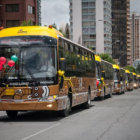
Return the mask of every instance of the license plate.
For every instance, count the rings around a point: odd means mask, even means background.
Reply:
[[[4,93],[4,95],[12,95],[10,96],[14,95],[14,89],[6,89]]]

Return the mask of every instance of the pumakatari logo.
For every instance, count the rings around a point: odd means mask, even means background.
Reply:
[[[21,29],[17,32],[20,33],[27,33],[27,31],[23,31],[23,29]]]

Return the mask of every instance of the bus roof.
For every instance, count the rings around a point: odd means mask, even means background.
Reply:
[[[136,76],[137,75],[134,71],[132,74]]]
[[[130,71],[129,70],[125,70],[126,73],[130,73]]]
[[[96,55],[95,56],[95,61],[101,62],[101,60],[100,56]]]
[[[113,68],[116,69],[120,70],[118,69],[120,69],[119,65],[113,64]]]
[[[0,31],[0,37],[5,37],[20,36],[39,36],[37,35],[42,36],[49,36],[57,39],[59,34],[59,36],[63,36],[62,33],[61,33],[57,30],[53,28],[52,27],[52,26],[47,27],[37,26],[22,26],[18,27],[6,28]]]

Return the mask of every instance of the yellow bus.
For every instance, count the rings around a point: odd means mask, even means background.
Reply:
[[[132,73],[128,70],[125,70],[126,76],[126,90],[129,91],[133,90],[133,77]]]
[[[102,101],[105,97],[106,96],[112,97],[113,83],[113,71],[112,64],[108,62],[103,60],[97,55],[95,55],[96,67],[96,75],[97,79],[96,83],[97,87],[97,97],[101,99]]]
[[[140,89],[140,75],[138,73],[137,77],[138,81],[138,86]]]
[[[51,26],[47,27],[31,26],[25,27],[18,27],[3,29],[0,33],[0,81],[1,79],[0,88],[0,111],[6,111],[9,117],[16,117],[19,111],[39,110],[43,110],[60,111],[63,116],[67,116],[69,113],[72,107],[82,104],[87,108],[89,108],[92,101],[96,95],[96,78],[95,67],[94,52],[83,46],[77,44],[63,37],[62,34],[55,29]]]
[[[120,72],[120,67],[118,65],[114,64],[113,63],[114,75],[114,86],[113,93],[120,93],[120,88],[121,90],[120,85],[120,74],[119,70]]]
[[[138,82],[137,75],[134,71],[132,74],[133,74],[133,88],[136,89],[138,88]]]
[[[125,69],[121,68],[120,69],[120,81],[121,89],[121,93],[125,93],[126,89],[126,76]]]
[[[120,69],[119,65],[115,64],[113,64],[114,74],[114,88],[113,93],[116,93],[114,94],[119,93],[120,94],[125,92],[125,72],[121,67]]]

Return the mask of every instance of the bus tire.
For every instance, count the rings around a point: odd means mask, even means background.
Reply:
[[[84,105],[84,108],[89,109],[91,105],[91,92],[89,88],[88,93],[87,102],[86,102],[82,105]]]
[[[18,111],[6,111],[7,116],[12,119],[16,119],[18,114]]]
[[[100,96],[100,100],[103,101],[105,98],[105,90],[106,92],[105,88],[105,86],[102,90],[103,94],[103,96]]]
[[[125,88],[122,93],[123,94],[125,94]]]
[[[103,101],[104,100],[104,96],[100,96],[100,100]]]
[[[62,117],[67,117],[69,114],[71,110],[71,104],[70,97],[68,95],[66,106],[66,108],[60,112]]]

